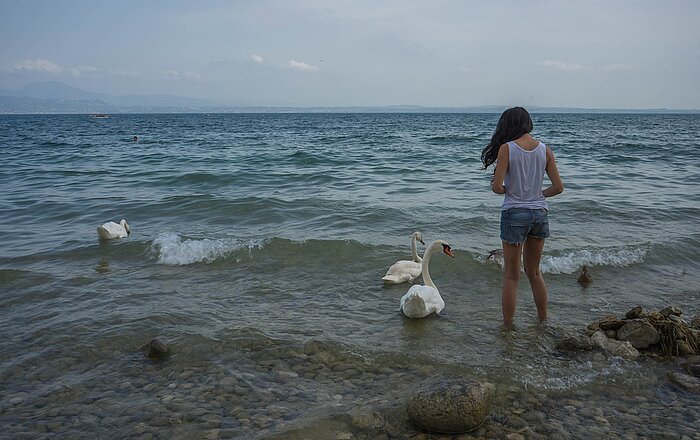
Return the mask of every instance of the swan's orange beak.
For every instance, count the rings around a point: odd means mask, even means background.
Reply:
[[[453,258],[455,258],[455,257],[452,251],[450,246],[448,245],[443,245],[443,249],[444,253]]]

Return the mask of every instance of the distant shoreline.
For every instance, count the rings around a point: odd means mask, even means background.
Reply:
[[[66,110],[0,110],[0,115],[87,115],[99,113],[115,115],[158,114],[500,114],[507,106],[499,106],[495,108],[487,107],[414,107],[388,106],[386,107],[227,107],[205,108],[182,108],[154,107],[119,109],[104,109],[100,111]],[[528,107],[529,113],[548,114],[656,114],[695,115],[700,114],[700,109],[609,109],[587,108]]]
[[[470,105],[426,105],[408,104],[370,105],[258,105],[250,103],[224,102],[170,95],[123,95],[119,96],[82,90],[57,81],[32,83],[19,90],[0,90],[0,114],[93,114],[97,113],[112,114],[181,113],[444,113],[501,113],[508,107],[522,103]],[[587,108],[567,106],[524,105],[531,113],[559,113],[594,114],[605,113],[628,114],[700,114],[700,108],[691,109],[687,108]]]

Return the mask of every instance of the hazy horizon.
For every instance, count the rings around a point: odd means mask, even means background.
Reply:
[[[228,106],[336,107],[413,105],[428,107],[464,107],[489,105],[588,108],[651,109],[700,109],[700,87],[696,84],[700,66],[700,34],[694,29],[700,17],[700,2],[674,1],[661,4],[648,1],[592,2],[504,1],[493,4],[468,4],[456,1],[375,3],[366,1],[340,4],[311,0],[291,2],[274,1],[141,3],[132,1],[110,4],[78,1],[65,4],[31,1],[0,4],[0,35],[4,43],[0,48],[0,89],[19,89],[32,82],[58,81],[83,90],[114,95],[171,95],[208,100]]]

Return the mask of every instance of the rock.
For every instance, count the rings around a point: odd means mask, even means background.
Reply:
[[[587,330],[594,332],[600,330],[599,322],[595,322],[593,323],[592,323],[587,326]]]
[[[369,413],[361,412],[356,410],[352,410],[349,414],[351,419],[351,425],[356,428],[364,431],[369,430],[380,430],[384,424],[384,420],[380,414],[376,413]]]
[[[647,348],[651,345],[658,343],[660,339],[660,333],[652,324],[645,320],[641,319],[635,319],[626,322],[617,332],[617,339],[630,342],[634,348],[639,349]]]
[[[688,328],[691,334],[694,338],[697,344],[700,345],[700,329],[697,329],[690,327]]]
[[[690,344],[689,345],[686,341],[679,339],[677,340],[676,341],[676,345],[678,352],[679,356],[688,356],[693,355],[696,353],[693,349]]]
[[[601,330],[600,325],[601,322],[609,321],[613,320],[617,320],[619,319],[617,316],[613,315],[605,315],[600,318],[587,326],[587,329],[590,330],[596,331]]]
[[[490,402],[488,385],[469,379],[461,380],[443,380],[434,382],[421,387],[415,391],[409,399],[407,406],[407,411],[409,419],[414,425],[424,430],[443,433],[462,433],[474,430],[481,426],[489,412]]]
[[[588,351],[593,349],[594,345],[590,338],[585,336],[566,336],[555,345],[556,350],[567,351]]]
[[[599,322],[599,328],[604,331],[611,330],[616,330],[620,329],[627,321],[616,318],[612,318]]]
[[[641,306],[637,306],[632,309],[626,313],[625,318],[628,319],[634,319],[638,317],[642,312],[642,308]]]
[[[681,317],[677,315],[670,314],[667,318],[672,321],[678,324],[685,325],[687,325]]]
[[[591,338],[592,342],[609,354],[622,357],[628,359],[637,359],[641,354],[634,348],[630,342],[626,341],[621,341],[607,338],[602,331],[597,331]]]
[[[163,359],[169,357],[170,351],[168,345],[162,342],[158,338],[153,338],[141,348],[146,351],[146,356],[150,358],[159,359]]]
[[[698,329],[700,329],[700,313],[697,313],[693,318],[691,321],[691,327]]]
[[[679,316],[683,313],[682,312],[679,308],[671,306],[670,306],[661,310],[660,312],[664,317],[668,317],[670,315],[674,315]]]
[[[606,337],[613,339],[617,339],[617,331],[615,330],[606,330],[605,333]]]
[[[675,372],[671,371],[667,373],[668,379],[674,384],[683,389],[691,392],[700,394],[700,379],[693,377],[683,373]]]

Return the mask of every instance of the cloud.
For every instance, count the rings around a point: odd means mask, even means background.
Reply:
[[[603,69],[609,71],[628,71],[633,70],[636,68],[634,66],[627,64],[610,64],[605,66],[604,65]]]
[[[317,71],[318,67],[299,61],[294,60],[290,60],[287,65],[293,69],[303,72],[308,72]]]
[[[558,70],[567,71],[572,71],[593,70],[593,68],[589,66],[572,63],[565,63],[560,61],[550,60],[545,60],[540,62],[537,64],[547,67]]]
[[[76,68],[79,72],[84,73],[94,73],[99,72],[100,69],[96,68],[98,67],[91,66],[87,65],[89,66],[77,66]]]
[[[184,79],[197,81],[202,79],[202,75],[197,72],[189,71],[165,70],[159,72],[159,76],[175,80],[179,80]]]
[[[43,59],[38,59],[34,60],[24,60],[15,65],[14,68],[15,70],[35,72],[41,72],[53,74],[58,74],[62,73],[64,69],[60,66],[50,61]]]
[[[259,63],[259,64],[264,62],[264,61],[263,57],[255,54],[252,54],[250,57],[254,62]]]
[[[18,71],[46,73],[53,75],[70,75],[75,77],[79,77],[84,74],[88,73],[97,73],[101,70],[96,67],[88,65],[71,67],[65,67],[45,59],[36,59],[34,60],[22,60],[14,66],[14,70]]]
[[[131,70],[127,69],[125,70],[111,70],[108,72],[112,75],[116,76],[133,77],[138,77],[142,76],[141,72],[135,70]]]

